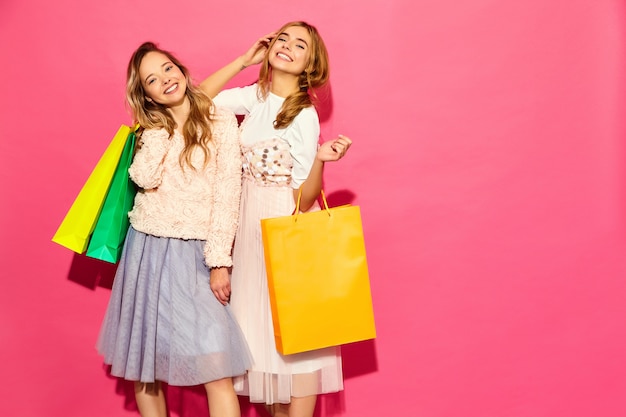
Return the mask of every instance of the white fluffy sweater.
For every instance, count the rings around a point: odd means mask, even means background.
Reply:
[[[206,241],[204,249],[205,261],[208,267],[232,266],[231,251],[237,225],[241,183],[241,159],[237,123],[234,113],[217,107],[212,132],[213,139],[209,147],[211,152],[209,163],[204,166],[203,152],[197,148],[191,156],[195,171],[184,163],[182,167],[178,159],[184,147],[184,138],[178,131],[170,138],[165,129],[145,130],[141,137],[141,148],[137,151],[129,171],[131,179],[141,188],[136,196],[133,209],[129,214],[130,222],[136,230],[156,236],[185,239],[197,239]]]

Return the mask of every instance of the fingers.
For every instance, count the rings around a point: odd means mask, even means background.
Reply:
[[[352,143],[351,139],[343,135],[339,135],[337,139],[331,144],[331,149],[338,154],[338,159],[344,156],[347,151]]]
[[[337,161],[343,157],[346,153],[352,144],[352,140],[346,136],[340,134],[336,139],[325,142],[318,148],[317,157],[320,161],[324,162]]]
[[[230,296],[231,292],[229,287],[227,288],[222,288],[213,290],[213,292],[216,298],[221,304],[226,305],[227,305],[230,299]]]
[[[352,140],[347,136],[340,134],[339,134],[337,138],[337,140],[351,144],[352,142]]]
[[[254,43],[243,56],[242,69],[249,67],[249,66],[258,64],[262,62],[268,50],[270,44],[272,40],[275,36],[275,33],[271,33],[257,39]]]
[[[258,44],[262,45],[266,47],[270,44],[272,40],[276,35],[278,33],[274,32],[268,33],[270,34],[265,35],[258,40]]]
[[[225,305],[229,302],[231,293],[231,289],[230,280],[226,268],[212,268],[210,274],[210,281],[209,281],[211,290],[218,301],[224,305]]]
[[[278,33],[277,31],[273,31],[264,36],[264,38],[271,40],[272,39],[278,35]]]

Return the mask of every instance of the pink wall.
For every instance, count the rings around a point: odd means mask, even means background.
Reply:
[[[242,51],[256,38],[288,20],[303,18],[317,25],[327,41],[332,61],[332,104],[325,110],[324,137],[345,132],[356,142],[343,163],[327,167],[327,188],[337,204],[351,199],[362,207],[379,338],[344,348],[346,391],[323,399],[319,416],[519,417],[590,416],[617,417],[626,415],[626,325],[626,248],[625,45],[626,14],[623,0],[530,0],[510,2],[491,0],[391,0],[378,2],[324,0],[280,4],[265,0],[230,3],[145,1],[1,1],[0,36],[2,95],[0,102],[1,275],[0,306],[0,411],[4,416],[136,416],[123,385],[107,376],[94,348],[113,273],[111,266],[76,256],[49,240],[119,123],[129,123],[123,103],[124,70],[131,51],[142,41],[151,39],[176,52],[199,78]],[[202,416],[206,406],[198,390],[172,390],[169,397],[176,416]],[[252,82],[251,71],[237,81]]]

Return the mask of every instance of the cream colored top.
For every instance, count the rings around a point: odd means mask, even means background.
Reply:
[[[145,130],[141,137],[141,147],[137,152],[129,169],[130,177],[140,188],[129,216],[131,225],[137,230],[154,236],[185,239],[197,239],[206,241],[204,249],[205,261],[208,267],[232,266],[231,251],[237,226],[241,184],[242,167],[236,117],[231,111],[217,107],[215,115],[212,134],[213,140],[209,146],[211,153],[209,162],[205,167],[202,149],[195,149],[192,156],[193,170],[184,162],[182,168],[178,158],[184,148],[184,138],[178,131],[170,138],[165,129]]]

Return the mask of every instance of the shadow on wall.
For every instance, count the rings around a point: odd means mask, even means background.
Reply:
[[[344,189],[345,190],[338,190],[326,195],[326,199],[329,207],[335,207],[343,205],[347,205],[352,204],[355,199],[356,195],[352,191]]]
[[[170,386],[163,384],[164,392],[168,409],[168,415],[180,417],[192,417],[209,415],[206,392],[202,385],[185,387]],[[346,410],[344,391],[340,392],[322,395],[318,397],[317,404],[314,417],[338,417],[344,414]],[[107,377],[118,379],[115,390],[116,394],[124,398],[124,409],[139,414],[135,400],[133,382],[113,377],[107,372]],[[239,400],[242,417],[265,417],[270,416],[265,412],[263,404],[250,404],[246,397],[239,396]]]
[[[98,287],[111,289],[117,265],[78,254],[74,254],[68,276],[69,280],[87,288],[94,290]],[[171,416],[188,417],[200,415],[208,415],[208,408],[206,394],[203,386],[183,387],[168,386],[164,384],[164,388]],[[343,345],[342,349],[343,374],[345,380],[364,375],[377,372],[378,368],[375,339]],[[314,417],[329,416],[340,416],[345,410],[345,397],[343,392],[339,392],[320,396]],[[115,392],[124,398],[124,409],[139,414],[135,400],[133,382],[120,379],[111,375],[109,366],[103,365],[103,369],[107,378],[117,379]],[[345,189],[332,192],[326,196],[329,206],[333,207],[352,203],[355,199],[355,193]],[[267,416],[262,405],[251,405],[244,396],[239,398],[243,417],[250,417]]]
[[[117,265],[95,259],[76,253],[73,258],[68,275],[68,280],[90,289],[94,290],[98,287],[111,289],[113,282]]]
[[[333,111],[332,89],[330,81],[325,87],[319,89],[315,92],[317,99],[317,103],[316,108],[320,122],[323,123],[330,119]]]
[[[371,373],[377,372],[378,368],[376,350],[376,344],[375,339],[348,344],[342,346],[342,358],[344,379],[347,379]],[[352,204],[357,196],[351,190],[344,189],[332,192],[326,196],[329,207],[333,207]]]

